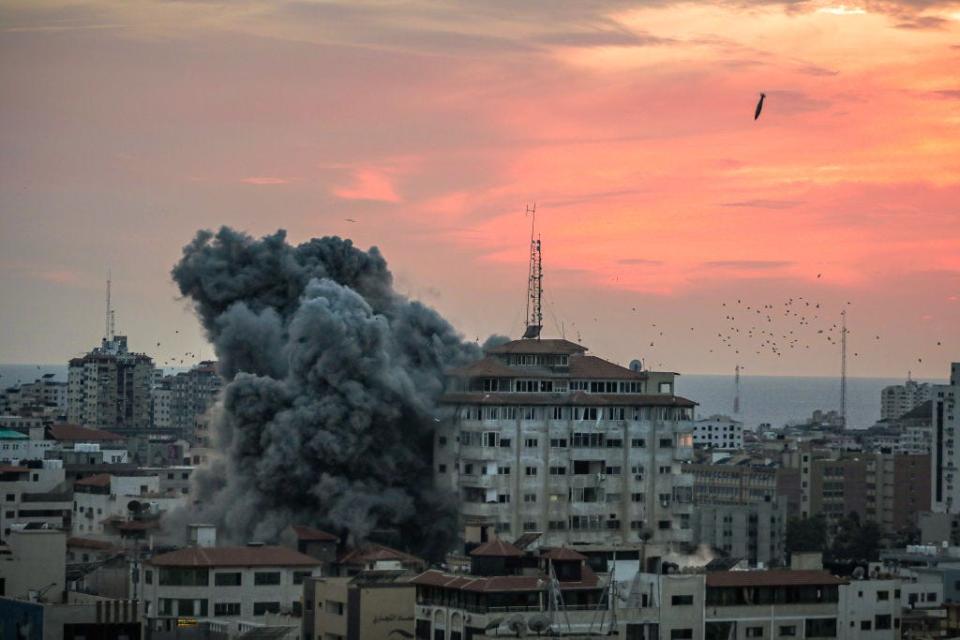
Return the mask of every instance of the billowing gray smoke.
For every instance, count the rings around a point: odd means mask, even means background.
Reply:
[[[225,227],[215,234],[201,230],[171,272],[182,293],[191,300],[216,350],[226,383],[222,404],[213,412],[213,429],[220,456],[207,468],[196,471],[192,512],[176,514],[175,520],[213,521],[233,541],[276,539],[289,524],[309,524],[360,541],[381,529],[393,530],[409,549],[434,557],[447,551],[455,528],[454,496],[435,491],[432,480],[432,432],[444,369],[478,357],[479,348],[465,343],[436,311],[393,292],[387,264],[375,247],[365,253],[339,237],[318,238],[295,247],[287,243],[283,230],[259,240]]]

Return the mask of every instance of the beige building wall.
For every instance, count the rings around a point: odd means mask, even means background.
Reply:
[[[44,591],[44,598],[49,601],[59,602],[65,589],[66,535],[62,530],[42,530],[13,531],[5,538],[9,553],[0,555],[0,577],[3,581],[3,591],[0,595],[15,598],[26,598],[30,591]]]

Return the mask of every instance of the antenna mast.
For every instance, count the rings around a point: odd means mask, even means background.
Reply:
[[[104,336],[107,341],[112,340],[112,316],[113,314],[111,308],[111,274],[108,269],[108,277],[106,283],[106,301],[105,324],[105,331]]]
[[[535,231],[536,203],[532,207],[527,205],[525,213],[531,217],[531,232],[527,300],[526,309],[527,325],[523,339],[539,339],[542,328],[542,265],[541,242]]]
[[[841,333],[841,370],[840,393],[840,409],[842,428],[846,429],[847,424],[846,417],[846,401],[847,355],[847,338],[846,315],[845,308],[841,313],[842,320]]]
[[[740,414],[740,373],[741,367],[738,363],[735,367],[735,395],[733,405],[733,414]]]

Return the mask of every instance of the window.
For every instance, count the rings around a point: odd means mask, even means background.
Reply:
[[[550,521],[548,524],[548,528],[551,530],[566,530],[566,522],[561,520],[558,521]]]
[[[234,572],[226,573],[215,573],[213,576],[213,583],[219,587],[239,587],[242,582],[242,574],[238,571]]]
[[[797,629],[796,625],[783,625],[779,627],[779,637],[795,637],[797,634]]]
[[[162,586],[209,586],[209,572],[207,568],[180,567],[161,567],[159,574],[159,584]]]
[[[673,442],[671,438],[660,438],[659,441],[659,448],[670,448],[673,446]]]
[[[144,576],[144,580],[145,584],[152,585],[153,583],[153,571],[151,570],[145,570]]]
[[[523,523],[523,531],[528,532],[537,531],[538,529],[537,523],[532,521],[527,521]]]
[[[214,616],[240,616],[240,603],[214,603]]]
[[[563,466],[550,466],[549,471],[550,475],[557,476],[566,475],[567,468]]]
[[[927,602],[935,602],[937,598],[937,594],[934,592],[929,592],[925,595],[927,595]]]
[[[482,433],[482,447],[495,447],[499,446],[499,432],[490,431]]]
[[[671,640],[692,640],[693,636],[693,628],[683,628],[681,629],[673,629],[670,636]]]
[[[631,441],[631,447],[636,448],[645,448],[645,438],[632,438]]]
[[[837,623],[836,618],[829,618],[821,619],[813,618],[805,620],[805,637],[810,638],[837,638]]]
[[[642,493],[632,493],[631,496],[631,501],[635,503],[639,503],[644,502],[644,494]]]
[[[524,494],[524,502],[527,503],[536,503],[537,501],[537,495],[534,493],[526,493],[528,494]]]
[[[875,628],[878,630],[888,630],[892,628],[892,616],[888,614],[883,615],[875,615]]]
[[[552,438],[550,441],[551,448],[567,448],[567,440],[564,438]]]
[[[671,599],[671,605],[693,605],[693,595],[691,594],[689,595],[673,595]]]
[[[536,438],[526,438],[524,446],[527,448],[537,448],[538,446],[538,439]]]
[[[746,628],[746,637],[751,638],[763,638],[763,626],[752,626]]]
[[[275,585],[281,585],[281,572],[256,572],[254,575],[254,583],[256,586]]]
[[[293,585],[302,585],[306,578],[312,575],[311,571],[294,571],[293,576]]]
[[[658,529],[663,530],[669,530],[671,527],[671,521],[669,520],[662,520],[658,522]]]
[[[447,468],[446,464],[439,464],[438,467],[438,472],[441,473],[446,473],[447,469]]]
[[[525,475],[529,477],[530,476],[536,476],[537,474],[537,467],[531,466],[527,466],[525,469]]]
[[[498,466],[498,475],[510,475],[511,473],[511,467],[509,466]]]
[[[862,620],[860,624],[860,629],[863,630],[871,630],[872,628],[872,622],[869,620]]]
[[[345,607],[344,603],[336,601],[328,600],[325,603],[325,610],[335,615],[343,615]]]
[[[605,471],[606,475],[621,475],[621,466],[606,466]]]
[[[501,503],[510,503],[510,494],[506,493],[507,494],[498,494],[498,502]]]
[[[280,609],[280,602],[254,602],[253,609],[253,616],[261,616],[267,613],[279,613]],[[340,612],[342,615],[342,610]]]
[[[192,600],[194,599],[177,599],[177,615],[182,616],[206,616],[208,613],[208,601],[205,599]]]
[[[878,591],[876,595],[877,597],[877,601],[885,601],[889,599],[889,592],[884,590],[885,591]]]

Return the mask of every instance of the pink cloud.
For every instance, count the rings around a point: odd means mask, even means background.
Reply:
[[[340,198],[350,200],[367,200],[394,203],[400,202],[401,198],[396,192],[392,179],[385,171],[373,168],[361,168],[353,171],[351,184],[333,188],[331,193]]]
[[[243,178],[240,182],[251,185],[266,186],[290,184],[292,181],[288,179],[270,176],[254,176]]]

